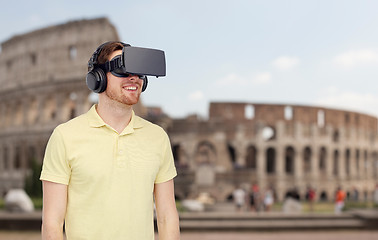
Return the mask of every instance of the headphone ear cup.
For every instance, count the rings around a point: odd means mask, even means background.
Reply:
[[[86,80],[87,85],[89,89],[96,93],[101,93],[105,91],[107,86],[107,78],[105,72],[100,68],[96,68],[91,71],[87,73]]]
[[[143,81],[142,91],[143,93],[146,89],[148,84],[148,80],[147,76],[144,76]]]

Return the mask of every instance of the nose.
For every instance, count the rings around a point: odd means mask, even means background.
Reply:
[[[131,81],[136,81],[139,77],[137,75],[133,74],[131,74],[129,78]]]

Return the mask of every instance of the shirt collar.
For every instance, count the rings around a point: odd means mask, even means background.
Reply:
[[[92,127],[97,128],[106,126],[110,127],[110,126],[106,124],[103,120],[98,114],[96,108],[97,108],[97,104],[96,104],[91,107],[91,109],[86,113],[89,123],[90,127]],[[134,111],[132,111],[132,116],[130,122],[120,135],[122,135],[134,132],[134,129],[142,128],[144,125],[144,123],[141,118],[135,115]]]

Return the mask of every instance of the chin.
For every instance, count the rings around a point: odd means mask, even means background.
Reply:
[[[139,101],[139,97],[135,98],[131,98],[133,99],[127,98],[122,100],[121,102],[127,105],[134,105],[138,103]]]
[[[110,90],[108,92],[108,90],[105,92],[108,98],[114,101],[118,102],[122,104],[129,105],[134,105],[138,103],[139,102],[140,94],[135,94],[130,96],[130,95],[128,96],[121,93],[118,93],[118,94]]]

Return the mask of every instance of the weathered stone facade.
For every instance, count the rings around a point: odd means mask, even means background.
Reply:
[[[369,199],[378,179],[378,151],[377,118],[369,115],[346,111],[318,107],[290,105],[216,102],[210,104],[209,119],[205,121],[198,120],[194,117],[173,121],[169,130],[176,162],[180,173],[176,181],[177,188],[176,193],[179,198],[194,197],[201,192],[208,192],[219,201],[224,201],[230,196],[236,185],[242,185],[249,187],[256,182],[261,188],[273,187],[278,200],[283,200],[286,193],[294,187],[298,189],[303,198],[309,185],[317,190],[317,200],[333,200],[335,189],[340,186],[349,192],[355,187],[359,193],[359,200]]]
[[[89,97],[91,93],[85,83],[85,76],[87,72],[87,62],[94,51],[101,43],[111,40],[119,40],[117,32],[113,25],[105,18],[75,21],[38,30],[23,35],[15,36],[1,44],[0,63],[0,197],[11,188],[22,187],[32,160],[42,161],[45,147],[52,131],[57,125],[83,113],[87,111],[93,103]],[[138,105],[136,111],[140,113],[143,105]]]

